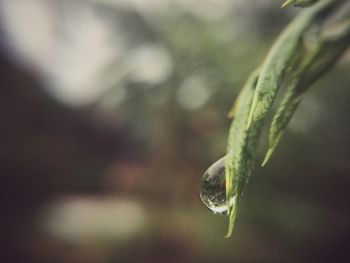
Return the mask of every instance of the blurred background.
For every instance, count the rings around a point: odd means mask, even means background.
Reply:
[[[199,181],[205,170],[225,153],[227,134],[230,123],[227,113],[250,72],[262,61],[275,37],[300,10],[279,8],[282,1],[270,0],[167,0],[0,0],[0,118],[1,122],[0,137],[0,262],[61,262],[65,263],[154,262],[350,262],[350,190],[350,121],[350,56],[348,52],[331,72],[310,90],[299,108],[274,156],[266,168],[256,168],[240,208],[233,238],[223,239],[227,229],[227,218],[213,214],[203,206],[199,198]],[[266,149],[267,126],[261,140],[260,161]]]

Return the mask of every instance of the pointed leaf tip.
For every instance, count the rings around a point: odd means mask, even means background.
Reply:
[[[227,234],[226,233],[225,238],[228,238],[232,236],[234,226],[237,213],[237,204],[235,204],[231,211],[229,215],[230,220],[229,221],[229,226]]]
[[[274,148],[269,148],[261,165],[261,167],[267,166],[266,165],[267,163],[270,159],[274,150]]]
[[[288,0],[284,2],[281,6],[281,8],[284,8],[290,5],[295,1],[293,0]]]

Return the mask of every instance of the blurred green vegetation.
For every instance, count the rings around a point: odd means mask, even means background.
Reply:
[[[127,48],[120,56],[98,68],[100,94],[86,105],[69,105],[49,90],[50,85],[63,90],[55,81],[43,81],[43,75],[13,55],[17,51],[8,44],[3,46],[0,59],[1,77],[0,115],[2,121],[0,135],[0,183],[1,209],[0,224],[2,228],[1,249],[1,262],[256,262],[346,262],[350,260],[347,249],[350,244],[350,194],[347,188],[350,183],[350,126],[347,113],[350,109],[349,73],[350,67],[349,53],[345,55],[338,65],[309,91],[293,119],[270,163],[263,169],[256,168],[241,205],[234,235],[231,239],[223,239],[226,229],[226,218],[211,214],[200,202],[198,191],[200,178],[209,165],[224,155],[230,121],[226,115],[249,74],[262,60],[275,37],[287,23],[295,11],[280,10],[277,1],[258,2],[254,5],[237,0],[221,10],[218,16],[206,16],[191,7],[167,6],[153,13],[144,8],[114,6],[110,3],[85,4],[106,20],[106,27],[113,29],[121,26],[125,33],[117,36],[110,30],[113,40],[109,44],[113,47],[120,38]],[[127,66],[135,61],[136,49],[151,46],[159,56],[147,57],[144,72],[127,71]],[[166,77],[153,79],[142,74],[158,65],[168,69]],[[265,127],[258,159],[263,157],[267,143],[267,127]],[[64,7],[79,12],[67,3],[59,5],[63,14]],[[167,54],[169,66],[159,57],[163,51]],[[203,3],[203,12],[209,12],[212,6]],[[81,57],[76,63],[82,67],[85,62]],[[100,51],[91,49],[91,58]],[[85,1],[77,1],[77,7]]]

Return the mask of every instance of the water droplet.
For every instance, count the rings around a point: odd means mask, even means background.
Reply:
[[[225,156],[217,161],[212,165],[207,170],[202,177],[200,183],[200,196],[202,201],[213,213],[218,214],[226,215],[227,209],[225,175]],[[234,205],[236,197],[234,195],[229,202],[231,207]]]

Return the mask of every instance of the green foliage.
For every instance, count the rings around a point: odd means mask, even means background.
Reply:
[[[229,134],[225,167],[226,167],[226,196],[229,201],[231,196],[236,196],[236,201],[231,211],[229,204],[227,205],[228,209],[227,213],[230,219],[229,229],[227,234],[227,238],[232,234],[234,222],[237,211],[237,206],[241,200],[245,187],[253,170],[256,150],[259,136],[262,125],[262,122],[257,122],[247,131],[246,126],[248,120],[248,116],[253,98],[257,80],[258,78],[258,69],[252,73],[241,92],[239,98],[236,102],[234,107],[235,111],[235,117],[230,129]]]
[[[273,119],[270,129],[269,140],[269,148],[262,165],[263,167],[270,158],[282,136],[284,131],[297,108],[306,90],[328,69],[333,65],[350,44],[350,23],[348,23],[347,27],[337,39],[323,39],[319,36],[320,40],[316,47],[312,50],[305,54],[300,66],[291,71],[291,80],[289,80],[288,87],[286,92],[276,114]]]
[[[263,165],[267,162],[276,148],[289,122],[299,105],[306,90],[329,69],[333,66],[350,44],[350,20],[348,16],[339,22],[327,29],[327,19],[333,15],[333,11],[345,2],[341,0],[325,0],[299,16],[284,30],[271,49],[260,69],[253,72],[242,90],[229,115],[234,118],[230,129],[227,147],[226,170],[226,196],[228,201],[235,195],[237,200],[233,208],[228,210],[229,222],[228,238],[232,233],[237,211],[237,207],[241,200],[244,191],[255,164],[257,148],[263,122],[276,97],[278,91],[283,84],[287,87],[285,94],[271,124],[269,138],[269,147]],[[313,37],[311,43],[307,43],[306,35],[313,26],[319,29]],[[307,2],[311,3],[316,1],[293,1],[296,3]]]
[[[303,44],[302,41],[305,33],[319,18],[323,17],[332,10],[333,7],[337,5],[338,1],[326,0],[314,8],[307,11],[296,18],[282,33],[277,39],[271,49],[262,65],[262,67],[258,81],[248,121],[248,128],[252,122],[264,118],[268,111],[271,107],[279,89],[289,70],[294,67],[294,64],[297,59]]]

